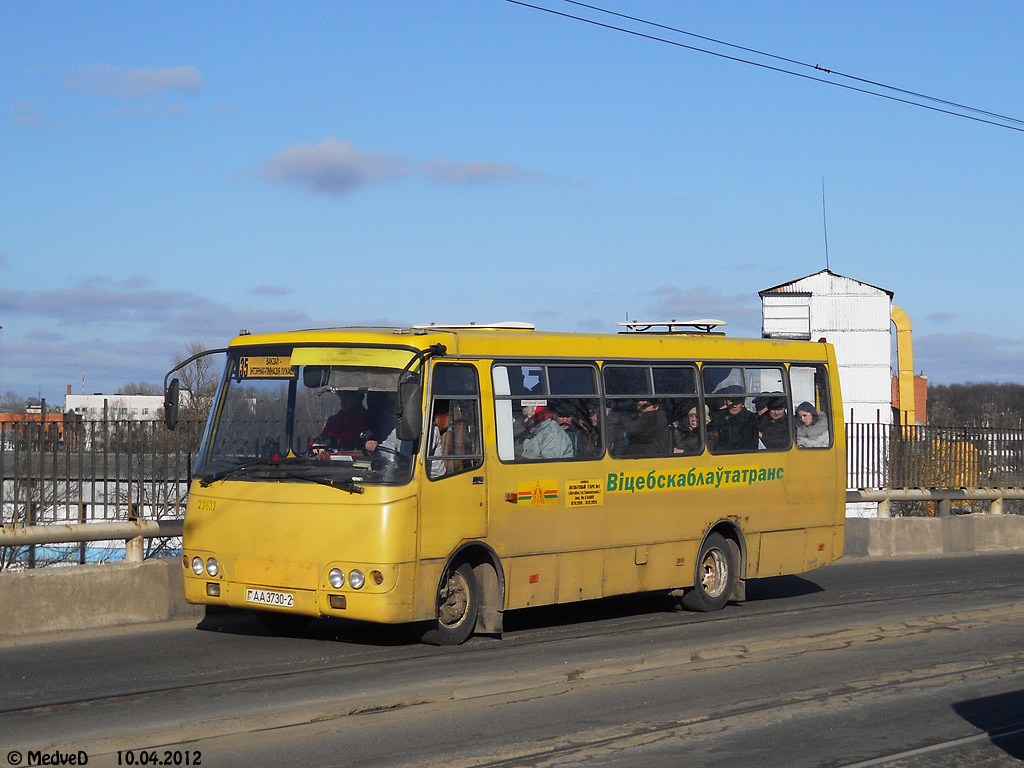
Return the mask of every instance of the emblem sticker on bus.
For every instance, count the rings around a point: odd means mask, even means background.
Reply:
[[[519,503],[538,507],[559,505],[558,492],[558,482],[554,480],[541,480],[522,483],[517,484],[518,499]]]
[[[239,358],[238,365],[238,379],[255,378],[288,379],[296,377],[296,370],[292,365],[290,356],[244,356]]]

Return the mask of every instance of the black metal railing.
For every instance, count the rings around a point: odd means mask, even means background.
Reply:
[[[846,425],[847,441],[848,488],[863,489],[926,488],[984,488],[1021,487],[1024,483],[1024,430],[969,427],[912,426],[854,423]]]
[[[172,433],[162,422],[121,420],[84,421],[69,413],[63,422],[39,420],[0,421],[0,510],[4,526],[152,520],[183,517],[190,475],[203,427],[200,419],[183,419]],[[927,426],[908,427],[878,423],[847,423],[847,487],[851,489],[918,489],[1019,488],[1024,486],[1024,430]],[[60,561],[87,561],[88,553],[84,543],[59,547],[36,545],[0,548],[0,569],[15,563],[28,567]],[[147,540],[147,555],[164,554],[175,544],[161,539]],[[902,514],[932,514],[928,505],[922,503]]]
[[[0,421],[0,514],[4,525],[29,525],[173,518],[182,517],[187,499],[189,479],[203,425],[197,420],[183,420],[172,433],[162,422],[121,420],[86,421],[70,418],[60,424],[41,420]],[[0,547],[0,568],[16,563],[28,566],[72,559],[82,562],[86,559],[85,546],[43,547]],[[168,542],[155,539],[149,543],[150,556],[166,550]]]

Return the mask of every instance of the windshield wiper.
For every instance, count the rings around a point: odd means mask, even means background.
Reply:
[[[360,494],[364,492],[364,488],[351,480],[345,480],[337,481],[313,475],[301,474],[292,470],[274,471],[282,469],[279,462],[265,461],[252,461],[238,464],[219,472],[211,472],[199,477],[200,486],[207,487],[216,482],[223,481],[231,477],[246,474],[252,470],[264,470],[268,478],[292,479],[313,482],[346,491],[352,494]]]
[[[289,471],[279,474],[275,474],[274,477],[307,481],[346,491],[352,494],[360,494],[364,493],[364,488],[351,480],[336,481],[314,475],[306,475]]]
[[[211,472],[200,476],[199,480],[200,486],[207,487],[214,482],[226,480],[230,477],[246,473],[252,469],[269,468],[274,468],[278,466],[278,463],[269,461],[252,461],[240,463],[218,472]]]

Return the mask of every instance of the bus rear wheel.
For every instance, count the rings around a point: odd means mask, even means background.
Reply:
[[[682,605],[689,610],[705,612],[720,610],[725,606],[733,590],[736,574],[736,566],[732,549],[724,537],[717,533],[712,533],[705,540],[701,547],[698,557],[694,586],[682,597]]]
[[[428,624],[420,638],[423,642],[434,645],[458,645],[468,639],[475,629],[479,607],[479,587],[471,566],[467,563],[463,563],[456,568],[447,570],[439,585],[436,603],[436,618]]]

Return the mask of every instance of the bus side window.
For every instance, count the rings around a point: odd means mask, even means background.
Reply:
[[[791,432],[792,422],[788,403],[785,370],[782,366],[745,367],[745,376],[749,392],[752,396],[751,403],[757,418],[761,449],[772,451],[788,450],[792,444]]]
[[[649,457],[699,453],[702,448],[698,431],[696,443],[682,434],[689,409],[698,406],[695,366],[604,365],[603,374],[608,411],[606,415],[609,450],[613,457]]]
[[[701,432],[704,420],[697,412],[699,403],[697,395],[696,370],[693,366],[656,367],[652,369],[654,392],[660,403],[660,409],[665,413],[669,435],[669,449],[672,454],[694,455],[702,452]],[[691,428],[690,416],[691,411],[695,417]]]
[[[442,363],[436,363],[433,369],[431,388],[432,395],[430,418],[427,425],[426,465],[428,477],[433,480],[474,470],[481,466],[483,459],[480,428],[479,387],[475,368],[469,365]],[[430,457],[444,457],[435,460]]]
[[[823,366],[804,366],[792,365],[789,371],[795,409],[794,416],[796,431],[796,444],[798,448],[829,448],[832,444],[831,424],[832,414],[827,369]]]
[[[751,392],[756,386],[741,366],[703,365],[702,378],[709,414],[707,429],[709,446],[714,454],[752,452],[759,450],[759,433],[757,417],[754,412]]]
[[[492,371],[495,399],[495,412],[498,456],[503,462],[599,459],[604,450],[600,432],[599,405],[595,367],[591,365],[526,364],[496,365]]]

